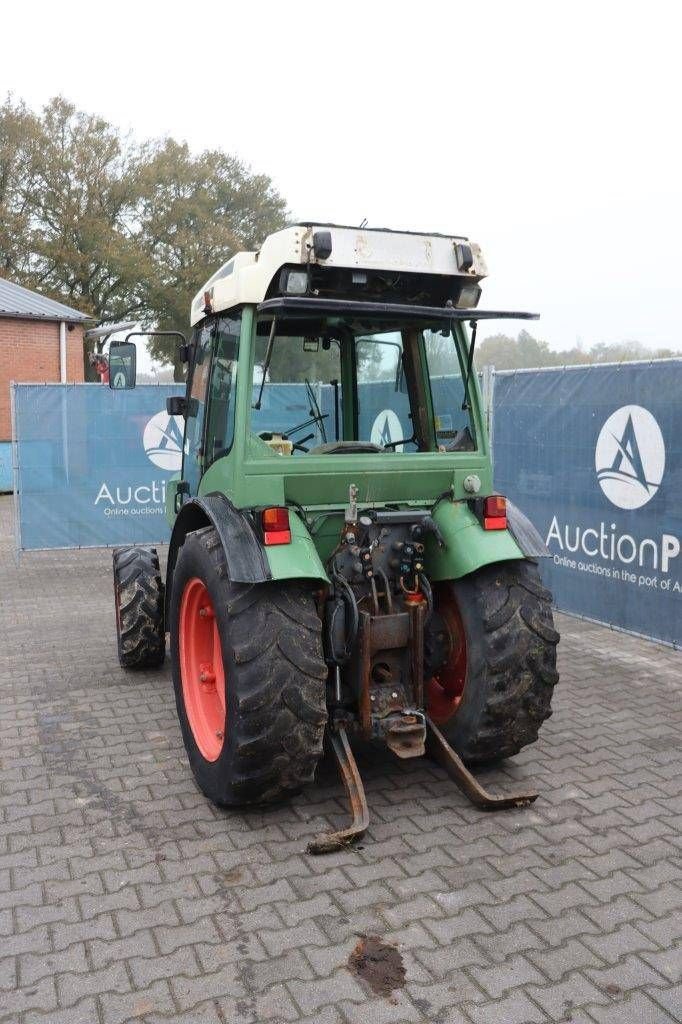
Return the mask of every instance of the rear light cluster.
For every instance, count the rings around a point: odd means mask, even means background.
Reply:
[[[271,546],[291,543],[291,533],[288,507],[271,507],[261,510],[261,525],[264,545]]]
[[[507,520],[506,497],[499,495],[493,495],[483,499],[482,519],[482,523],[485,530],[501,530],[507,528]]]

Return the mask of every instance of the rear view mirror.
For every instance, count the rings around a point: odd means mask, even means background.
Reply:
[[[109,387],[113,389],[131,389],[135,387],[136,379],[136,343],[125,341],[112,341],[109,348]]]

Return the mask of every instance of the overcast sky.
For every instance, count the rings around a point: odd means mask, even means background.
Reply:
[[[680,6],[672,2],[459,2],[348,0],[318,4],[257,0],[244,3],[119,1],[115,4],[35,2],[3,5],[1,20],[0,93],[10,90],[36,108],[57,93],[143,137],[171,134],[196,149],[220,146],[271,177],[296,217],[356,224],[366,217],[370,225],[467,234],[482,244],[490,272],[481,306],[539,310],[543,319],[531,328],[555,347],[638,339],[650,346],[682,347],[677,315],[682,227]]]

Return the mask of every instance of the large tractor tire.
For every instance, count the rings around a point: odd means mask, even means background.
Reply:
[[[326,719],[326,666],[323,658],[320,622],[311,590],[296,583],[266,583],[253,586],[236,585],[229,581],[222,544],[215,528],[207,527],[189,534],[180,551],[173,576],[170,609],[171,652],[176,702],[185,747],[197,782],[204,794],[218,805],[230,806],[267,803],[288,797],[312,779],[321,754]]]
[[[123,668],[143,669],[157,667],[163,663],[165,655],[164,590],[157,553],[154,548],[129,546],[115,549],[113,553],[114,590],[119,661]]]
[[[427,657],[436,665],[445,658],[427,683],[427,706],[430,716],[463,759],[470,764],[490,762],[511,756],[536,740],[542,722],[551,715],[551,698],[558,676],[556,669],[556,648],[559,636],[553,625],[550,592],[543,587],[536,565],[525,560],[490,565],[460,580],[439,584],[435,591],[435,611],[427,636]]]

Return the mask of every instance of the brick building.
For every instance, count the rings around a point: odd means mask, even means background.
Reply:
[[[72,308],[0,278],[0,492],[12,488],[11,450],[10,382],[37,382],[84,381],[83,351],[83,339],[84,327],[91,318]]]

